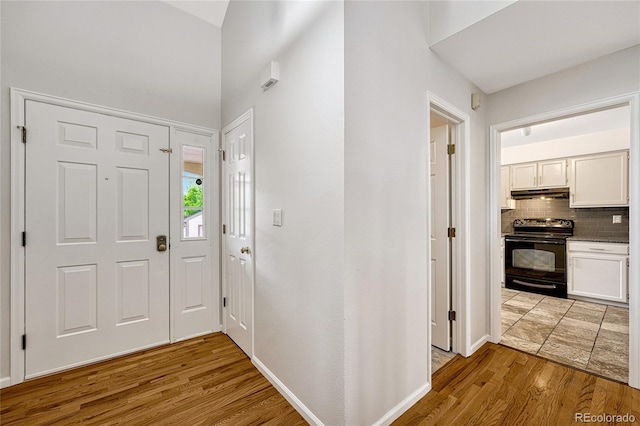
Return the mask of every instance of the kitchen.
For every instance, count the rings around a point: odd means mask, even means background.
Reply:
[[[549,359],[626,383],[628,379],[629,347],[628,283],[629,225],[628,190],[628,156],[630,131],[628,107],[617,107],[604,110],[501,132],[501,190],[500,197],[502,237],[502,338],[501,343]]]

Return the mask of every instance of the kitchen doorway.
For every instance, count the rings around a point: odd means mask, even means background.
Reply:
[[[640,95],[635,94],[614,98],[510,122],[492,125],[490,129],[490,188],[491,276],[491,311],[492,341],[497,343],[504,339],[506,344],[512,346],[509,341],[525,336],[527,327],[534,341],[528,351],[541,351],[557,355],[564,349],[563,342],[571,324],[587,324],[582,334],[582,351],[591,350],[576,356],[577,351],[567,357],[582,362],[584,369],[598,374],[598,351],[605,352],[607,343],[612,345],[615,336],[628,350],[628,358],[621,357],[628,365],[628,383],[635,388],[640,387],[638,328],[638,318],[640,303],[637,269],[638,259],[638,226],[639,222],[637,204],[639,188],[637,175],[640,167],[640,141],[638,115]],[[564,150],[559,138],[552,142],[558,157],[566,157],[565,167],[567,171],[566,186],[570,187],[568,198],[563,201],[556,199],[539,200],[546,187],[538,185],[536,170],[545,159],[534,157],[542,151],[531,147],[526,154],[526,164],[515,157],[506,160],[517,165],[519,193],[530,190],[537,198],[517,200],[523,207],[518,214],[532,218],[532,214],[549,215],[549,211],[536,204],[543,203],[555,211],[573,214],[576,221],[576,233],[567,241],[567,289],[571,299],[555,298],[528,292],[519,293],[502,287],[505,281],[501,234],[513,231],[504,227],[501,218],[513,216],[510,203],[503,199],[505,190],[500,181],[505,174],[501,168],[502,140],[507,140],[510,131],[532,134],[534,126],[544,123],[558,123],[564,119],[591,119],[586,115],[598,112],[615,112],[625,110],[629,126],[627,132],[628,148],[616,146],[613,139],[607,138],[606,156],[594,152],[577,152]],[[595,253],[611,249],[620,251],[620,260],[615,253],[595,270],[601,271],[605,265],[618,265],[618,269],[610,268],[611,272],[617,271],[620,282],[628,283],[628,306],[626,290],[621,288],[616,294],[598,294],[593,288],[585,289],[584,285],[590,285],[584,273],[592,262],[604,262]],[[608,164],[607,178],[618,173],[622,175],[628,160],[628,187],[621,186],[620,193],[628,193],[628,208],[621,195],[614,199],[615,191],[608,191],[606,196],[611,198],[598,205],[598,198],[583,197],[584,193],[597,193],[602,179],[589,181],[589,173],[599,160]],[[604,226],[604,217],[618,226],[623,226],[626,219],[628,244],[612,244],[616,238],[594,241],[580,237],[591,232],[615,235],[615,228]],[[556,308],[557,322],[538,326],[529,321],[518,323],[528,315],[528,320],[536,317],[535,309],[541,310],[539,303]],[[589,214],[601,216],[599,226],[590,227],[581,223]],[[534,165],[530,182],[524,184],[525,166]],[[621,376],[609,375],[604,367],[601,374],[621,381]],[[507,319],[503,330],[502,314],[506,303]],[[628,346],[624,342],[624,330],[628,330]],[[523,312],[518,319],[512,308]],[[548,329],[549,333],[540,332],[542,328]],[[565,362],[580,367],[580,363]],[[565,337],[554,333],[565,332]],[[509,183],[513,191],[513,178]],[[564,362],[561,356],[555,361]],[[513,151],[505,156],[513,156]],[[609,352],[617,350],[609,347]]]

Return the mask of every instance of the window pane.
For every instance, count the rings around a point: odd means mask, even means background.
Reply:
[[[184,145],[182,154],[183,162],[182,183],[183,193],[183,238],[196,238],[204,236],[204,213],[203,209],[204,203],[204,166],[203,162],[204,156],[204,148]]]

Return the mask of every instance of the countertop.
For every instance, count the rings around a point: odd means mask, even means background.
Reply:
[[[593,242],[614,243],[618,243],[629,244],[629,237],[607,237],[599,236],[595,237],[587,236],[573,236],[566,239],[569,241],[580,241]]]

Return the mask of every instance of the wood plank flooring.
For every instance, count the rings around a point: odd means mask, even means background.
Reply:
[[[468,359],[458,355],[433,375],[432,390],[399,418],[393,425],[559,425],[582,424],[576,421],[575,413],[622,415],[628,414],[635,416],[635,422],[596,422],[596,424],[640,424],[640,391],[623,384],[599,377],[499,345],[487,343]]]
[[[179,425],[255,425],[259,424],[288,425],[307,424],[295,410],[260,373],[240,349],[224,334],[217,333],[162,347],[25,382],[0,391],[0,425]]]
[[[29,381],[0,391],[0,424],[5,425],[267,425],[302,425],[307,423],[259,372],[239,348],[225,335],[216,333],[210,335]],[[432,391],[401,416],[394,425],[573,425],[576,413],[633,415],[640,425],[640,392],[627,386],[499,345],[486,344],[468,359],[459,355],[434,374]]]

